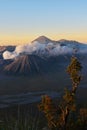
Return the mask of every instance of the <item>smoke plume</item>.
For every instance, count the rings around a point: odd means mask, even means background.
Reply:
[[[47,57],[59,55],[63,54],[72,53],[73,52],[73,48],[69,46],[63,45],[62,47],[61,44],[56,44],[49,42],[51,43],[46,44],[42,44],[36,41],[32,42],[34,43],[29,43],[25,45],[20,45],[16,46],[15,50],[13,52],[5,51],[3,54],[3,58],[6,59],[13,59],[23,54],[34,54],[42,56],[47,56]]]

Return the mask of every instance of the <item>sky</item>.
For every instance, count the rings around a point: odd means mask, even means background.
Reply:
[[[87,0],[0,0],[0,45],[15,44],[24,44],[29,42],[42,35],[46,36],[51,39],[56,40],[65,39],[72,40],[76,40],[85,43],[87,43]]]

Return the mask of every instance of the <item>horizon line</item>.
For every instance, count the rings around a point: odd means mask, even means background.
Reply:
[[[23,40],[22,39],[14,40],[0,40],[0,46],[4,46],[9,45],[7,46],[12,45],[19,45],[24,44],[22,45],[30,43],[35,40],[41,37],[44,37],[52,41],[56,41],[57,42],[62,40],[71,41],[75,41],[83,44],[87,44],[87,41],[79,40],[74,39],[72,38],[73,39],[69,38],[70,39],[66,38],[58,38],[60,39],[55,38],[53,39],[52,37],[52,40],[49,36],[41,35],[42,36],[38,36],[32,40],[27,40],[29,39],[25,40],[27,39]]]

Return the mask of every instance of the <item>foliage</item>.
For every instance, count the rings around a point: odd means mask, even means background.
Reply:
[[[77,88],[80,83],[81,79],[81,75],[80,73],[82,68],[81,64],[76,57],[72,57],[71,60],[71,62],[67,68],[67,72],[70,76],[72,82],[72,86],[71,90],[65,89],[65,92],[60,103],[59,104],[57,103],[54,104],[52,99],[48,96],[46,96],[42,97],[42,101],[39,106],[39,109],[43,112],[44,112],[46,119],[47,119],[49,128],[53,130],[66,130],[68,125],[67,122],[68,124],[69,117],[72,112],[75,111],[76,108],[75,103],[75,97]]]
[[[42,102],[39,106],[39,109],[43,111],[48,121],[48,125],[51,129],[52,128],[56,127],[57,123],[56,125],[56,119],[57,121],[56,116],[57,110],[52,100],[49,96],[45,95],[47,96],[43,96],[42,98]],[[55,116],[54,117],[54,115],[55,115]]]
[[[76,57],[72,57],[71,59],[71,63],[70,64],[67,68],[67,73],[69,74],[72,81],[72,90],[74,94],[76,90],[76,89],[78,86],[81,80],[81,73],[80,75],[82,67],[81,64]]]

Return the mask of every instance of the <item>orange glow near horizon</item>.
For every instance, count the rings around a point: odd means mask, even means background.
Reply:
[[[71,0],[55,0],[55,2],[52,0],[46,0],[42,1],[38,0],[37,1],[33,0],[1,0],[0,3],[0,45],[13,45],[24,44],[28,43],[32,41],[38,37],[42,35],[43,35],[49,38],[49,39],[56,40],[56,41],[62,39],[73,40],[84,43],[87,43],[87,1],[85,0],[84,2],[81,0],[77,1],[79,0],[74,0],[70,1]]]
[[[35,35],[31,35],[21,36],[23,35],[19,36],[9,36],[11,35],[7,36],[4,36],[0,37],[0,45],[12,45],[25,44],[30,42],[34,40],[38,37],[42,35],[37,35],[39,34]],[[79,41],[77,42],[87,43],[87,38],[86,34],[74,34],[76,33],[72,34],[64,34],[60,33],[62,34],[54,34],[56,35],[50,34],[51,35],[47,34],[43,35],[45,36],[52,40],[56,40],[56,41],[61,39],[74,40]]]

